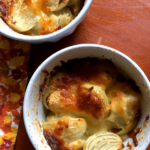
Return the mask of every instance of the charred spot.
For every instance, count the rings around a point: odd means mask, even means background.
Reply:
[[[46,87],[46,83],[48,79],[48,77],[47,75],[44,79],[43,83],[40,85],[39,90],[41,92],[43,92]]]
[[[48,143],[51,147],[53,150],[69,150],[69,148],[65,146],[65,144],[64,139],[58,136],[57,136],[54,134],[50,132],[46,129],[45,128],[43,132],[46,139]]]
[[[46,104],[49,105],[49,98],[50,94],[48,94],[48,96],[46,98]]]
[[[139,132],[141,131],[141,127],[139,128],[137,128],[136,131],[132,131],[129,133],[129,137],[133,139],[134,146],[137,147],[138,146],[138,142],[137,137],[136,137]]]
[[[74,9],[73,8],[68,6],[68,7],[70,10],[73,16],[74,15],[75,15]]]
[[[107,59],[106,59],[102,61],[102,65],[100,66],[104,66],[102,68],[109,74],[111,74],[112,78],[114,78],[118,80],[116,81],[123,82],[124,81],[124,77],[122,75],[117,69],[114,65],[113,62]]]
[[[139,88],[136,84],[134,80],[130,79],[129,81],[128,79],[128,83],[132,86],[133,90],[141,94],[141,92]]]
[[[143,124],[143,126],[147,126],[148,124],[149,119],[149,115],[148,114],[145,118],[145,120]]]
[[[45,69],[44,69],[41,71],[47,75],[49,75],[49,72]]]
[[[93,86],[89,88],[89,92],[93,90],[95,88]]]
[[[149,119],[149,115],[147,115],[145,119],[145,121],[146,123]]]
[[[59,6],[62,2],[63,3],[67,0],[59,0]]]
[[[91,80],[97,83],[104,83],[110,82],[107,80],[111,80],[107,77],[105,80],[105,78],[102,71],[99,68],[100,64],[101,66],[101,61],[99,59],[95,58],[84,58],[80,59],[74,59],[70,60],[66,63],[62,61],[61,60],[62,66],[56,66],[50,74],[54,76],[58,70],[64,73],[64,74],[60,80],[57,82],[62,82],[60,83],[66,86],[69,85],[77,84],[82,82],[86,82]]]
[[[79,110],[81,110],[86,112],[92,115],[94,118],[98,119],[103,116],[104,106],[104,105],[101,99],[100,99],[92,94],[92,92],[86,91],[81,91],[83,90],[79,88],[78,91],[77,103],[76,104]]]

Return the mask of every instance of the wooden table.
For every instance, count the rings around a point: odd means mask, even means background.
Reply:
[[[149,61],[150,53],[150,0],[130,0],[132,1],[126,0],[93,0],[92,4],[89,10],[85,19],[79,26],[73,34],[67,37],[56,43],[46,43],[38,45],[32,45],[29,70],[29,79],[33,73],[40,64],[49,56],[55,52],[61,49],[72,45],[84,43],[91,43],[104,45],[112,47],[124,53],[134,60],[143,70],[150,80],[150,59]],[[30,150],[34,149],[29,140],[24,127],[23,116],[21,120],[17,138],[15,146],[15,150]],[[146,150],[150,150],[150,146]]]

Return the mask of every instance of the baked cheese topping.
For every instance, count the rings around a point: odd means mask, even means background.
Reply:
[[[46,108],[50,110],[50,113],[47,118],[47,121],[43,123],[44,134],[46,139],[50,145],[53,149],[53,150],[57,149],[76,150],[82,149],[87,150],[108,150],[112,149],[115,150],[119,150],[123,148],[123,144],[122,139],[118,136],[126,134],[133,129],[137,122],[139,113],[139,104],[141,97],[140,92],[135,88],[135,84],[130,80],[125,79],[118,71],[114,65],[108,60],[100,60],[96,58],[85,58],[79,59],[70,60],[66,63],[62,62],[62,67],[56,67],[52,73],[49,82],[49,87],[47,90],[43,101]],[[61,138],[61,142],[59,141]]]
[[[67,25],[77,16],[81,9],[83,5],[84,0],[0,0],[0,15],[2,18],[11,28],[20,33],[30,35],[43,35],[47,34],[52,33],[66,26]]]

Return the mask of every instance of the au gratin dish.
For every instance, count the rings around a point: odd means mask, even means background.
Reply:
[[[92,150],[120,150],[124,148],[123,141],[128,138],[128,134],[136,125],[140,114],[139,109],[139,104],[141,97],[140,92],[138,88],[135,84],[133,80],[129,79],[121,74],[110,60],[100,60],[97,58],[83,58],[81,59],[73,59],[66,62],[62,61],[62,65],[55,67],[53,71],[49,73],[45,70],[42,71],[46,74],[46,79],[44,83],[41,87],[41,92],[45,87],[47,92],[43,97],[43,103],[45,107],[49,113],[45,122],[42,122],[43,129],[43,133],[48,143],[53,150]]]
[[[6,23],[6,24],[14,30],[20,33],[27,35],[44,35],[55,32],[56,31],[66,26],[67,25],[77,16],[81,9],[84,3],[84,0],[0,0],[0,16]]]

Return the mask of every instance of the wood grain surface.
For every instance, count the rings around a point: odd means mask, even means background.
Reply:
[[[150,0],[130,0],[132,1],[126,0],[93,0],[92,4],[83,22],[81,23],[73,34],[67,37],[56,43],[47,43],[36,45],[32,45],[32,48],[30,60],[29,78],[30,78],[38,66],[48,57],[55,52],[61,49],[72,45],[84,43],[91,43],[104,45],[109,46],[118,50],[129,56],[132,59],[140,66],[150,80],[150,59],[149,61],[150,53]],[[29,140],[24,127],[23,116],[21,120],[16,142],[15,146],[15,150],[30,150],[34,149]],[[146,149],[150,150],[150,146]]]

